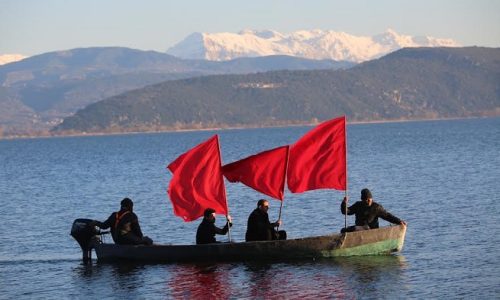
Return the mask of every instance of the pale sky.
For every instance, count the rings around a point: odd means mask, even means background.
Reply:
[[[238,32],[243,29],[270,29],[285,33],[301,30],[318,29],[340,31],[355,35],[370,36],[381,33],[390,28],[401,34],[417,36],[431,36],[439,38],[450,38],[464,46],[500,47],[500,1],[496,0],[313,0],[296,1],[250,0],[245,1],[231,0],[84,0],[0,0],[0,54],[21,54],[29,56],[54,51],[83,47],[108,46],[119,46],[163,52],[193,32]]]

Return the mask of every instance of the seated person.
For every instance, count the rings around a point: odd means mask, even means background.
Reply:
[[[227,221],[225,225],[222,229],[214,225],[216,219],[215,214],[215,210],[211,208],[207,208],[204,212],[204,217],[197,230],[196,237],[196,244],[204,244],[215,243],[217,242],[215,236],[216,234],[223,235],[227,233],[229,229],[232,225],[230,216],[227,216]]]
[[[133,204],[132,200],[128,198],[124,198],[121,202],[121,209],[117,212],[113,212],[105,222],[95,221],[95,225],[103,229],[111,228],[112,237],[115,243],[123,245],[127,244],[130,245],[137,245],[141,244],[150,245],[154,242],[148,237],[143,235],[139,223],[137,215],[133,211]]]
[[[347,209],[347,215],[355,214],[355,226],[351,226],[341,230],[341,232],[346,232],[379,228],[378,218],[381,218],[391,223],[406,226],[406,222],[396,217],[388,212],[379,204],[373,201],[371,192],[366,188],[361,191],[361,201],[357,201]],[[346,207],[347,199],[345,196],[341,204],[341,210],[342,214],[346,214]]]
[[[246,241],[263,241],[279,239],[286,239],[286,233],[283,232],[278,235],[274,227],[279,227],[281,224],[281,219],[273,223],[270,223],[268,214],[267,212],[269,208],[269,203],[266,199],[262,199],[257,202],[257,207],[250,215],[248,219],[247,225],[247,229],[245,237]]]

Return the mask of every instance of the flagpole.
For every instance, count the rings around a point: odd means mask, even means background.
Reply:
[[[281,220],[281,215],[283,204],[283,200],[281,200],[281,202],[280,207],[278,220]],[[278,230],[280,225],[278,224],[277,228],[278,226]]]
[[[287,148],[285,163],[284,176],[283,175],[284,180],[283,185],[283,198],[281,201],[280,207],[278,220],[281,220],[282,208],[283,208],[284,196],[284,186],[286,182],[287,178],[288,162],[290,149],[290,145],[288,145]],[[279,228],[279,223],[278,225],[278,230]]]
[[[348,158],[347,153],[348,155],[347,146],[347,118],[345,115],[344,129],[344,133],[345,151],[345,172],[346,180],[345,195],[346,201],[345,212],[344,229],[346,232],[347,228],[347,216],[348,198],[347,200],[348,194],[348,175],[347,170]]]
[[[228,227],[228,237],[230,243],[231,241],[231,231],[229,223],[229,209],[226,192],[224,181],[224,177],[221,172],[221,178],[223,185],[223,194],[226,204],[227,213],[226,214],[226,220]],[[219,164],[222,169],[222,158],[221,153],[219,139],[217,134],[217,143],[219,154],[219,158],[220,160]]]

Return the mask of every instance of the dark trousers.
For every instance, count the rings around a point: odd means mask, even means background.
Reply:
[[[142,237],[137,236],[132,233],[128,233],[126,234],[118,237],[117,240],[117,244],[128,245],[139,245],[143,244],[145,245],[149,245],[153,244],[153,240],[146,236]]]

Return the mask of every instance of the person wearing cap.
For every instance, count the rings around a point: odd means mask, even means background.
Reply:
[[[248,219],[247,225],[247,229],[245,237],[245,241],[263,241],[277,239],[278,237],[276,233],[275,227],[279,227],[281,224],[281,219],[273,223],[269,221],[268,211],[269,207],[269,202],[264,199],[260,199],[257,204],[257,208],[251,213]]]
[[[137,245],[141,244],[150,245],[154,242],[148,237],[143,235],[139,223],[137,215],[133,211],[133,202],[130,198],[125,198],[120,202],[121,206],[120,211],[112,213],[106,221],[104,222],[95,221],[95,225],[103,229],[111,228],[112,237],[115,243],[124,245],[125,244]]]
[[[381,205],[373,201],[371,191],[366,188],[361,190],[361,201],[356,202],[346,210],[347,199],[345,196],[341,204],[341,210],[342,214],[355,215],[355,226],[351,226],[341,230],[341,232],[346,232],[379,228],[379,224],[378,219],[379,217],[391,223],[406,226],[407,223],[386,211]]]
[[[204,212],[204,217],[202,221],[198,227],[196,235],[196,244],[204,244],[215,243],[217,242],[215,236],[216,234],[223,235],[227,233],[229,229],[232,225],[231,218],[228,214],[226,225],[221,229],[215,225],[216,218],[215,214],[215,210],[211,208],[207,208]]]

